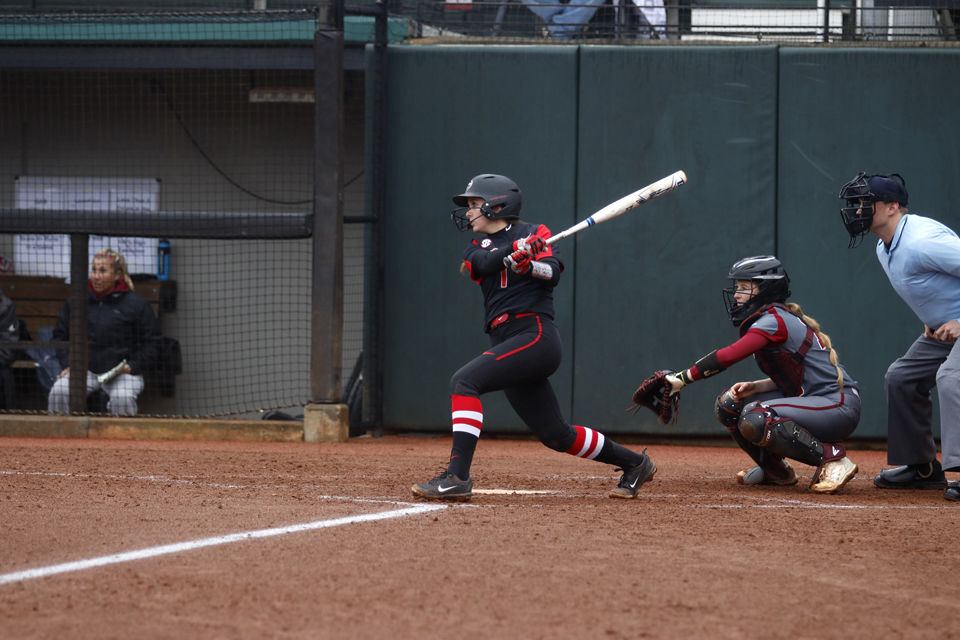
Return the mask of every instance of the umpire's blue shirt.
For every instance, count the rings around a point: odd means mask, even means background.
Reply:
[[[877,256],[893,287],[924,324],[935,331],[944,323],[955,319],[960,320],[960,239],[955,232],[938,221],[908,213],[901,218],[889,247],[880,239],[877,244]]]

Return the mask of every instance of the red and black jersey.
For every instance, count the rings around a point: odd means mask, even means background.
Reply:
[[[518,274],[505,267],[503,259],[512,252],[515,241],[534,234],[546,239],[552,235],[548,227],[518,221],[497,232],[472,241],[465,250],[463,262],[472,280],[479,284],[483,293],[485,310],[484,331],[489,332],[491,322],[503,314],[533,313],[554,319],[553,292],[563,269],[563,264],[550,245],[544,251],[533,259],[551,266],[553,272],[550,280],[534,278],[531,271],[525,274]]]

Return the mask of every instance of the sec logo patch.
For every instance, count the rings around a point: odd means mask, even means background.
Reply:
[[[492,244],[492,240],[488,239],[490,238],[486,238],[482,240],[481,245],[482,248],[487,248]]]

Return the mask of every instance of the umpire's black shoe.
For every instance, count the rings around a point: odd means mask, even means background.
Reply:
[[[935,459],[927,463],[900,466],[882,470],[880,474],[874,477],[874,485],[879,488],[890,489],[944,489],[947,485],[945,475],[939,461]]]
[[[944,499],[952,501],[960,502],[960,482],[950,482],[944,494]]]
[[[648,456],[644,455],[644,459],[642,463],[631,468],[617,469],[624,472],[617,486],[609,492],[609,496],[613,498],[630,499],[635,498],[639,490],[644,483],[653,477],[656,471],[656,467],[653,462]]]
[[[445,471],[438,476],[426,482],[416,484],[411,487],[412,493],[417,496],[424,498],[437,500],[468,501],[472,495],[472,479],[463,480],[449,471]]]

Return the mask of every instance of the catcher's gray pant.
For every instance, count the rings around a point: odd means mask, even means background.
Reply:
[[[97,379],[97,375],[88,370],[86,382],[87,395],[101,388],[109,397],[107,408],[112,415],[136,415],[138,410],[137,398],[144,387],[144,381],[142,375],[120,374],[113,379],[101,385]],[[68,373],[53,384],[48,396],[48,412],[53,413],[69,413],[69,382],[70,374]]]
[[[888,409],[888,463],[892,465],[919,464],[936,459],[936,446],[932,429],[932,387],[937,386],[940,408],[942,463],[945,470],[960,471],[960,350],[957,346],[960,342],[943,342],[921,336],[915,341],[904,355],[891,364],[886,373],[885,384]]]
[[[861,402],[857,391],[847,386],[841,395],[839,391],[821,396],[785,397],[777,392],[762,393],[746,398],[746,403],[757,401],[775,411],[779,416],[792,420],[808,431],[821,442],[840,443],[850,435],[858,425],[861,413]]]

